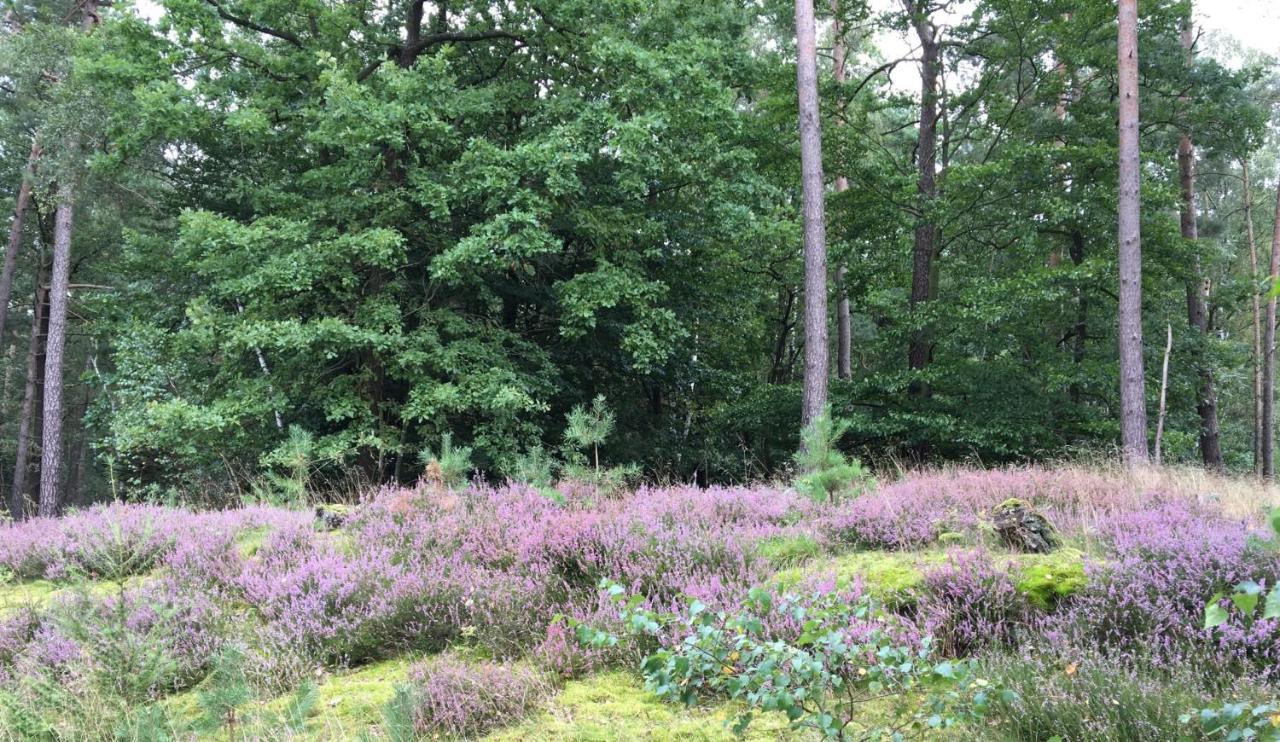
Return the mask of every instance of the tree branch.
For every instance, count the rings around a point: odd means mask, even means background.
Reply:
[[[284,41],[300,49],[304,48],[300,38],[291,32],[272,28],[243,17],[233,15],[224,8],[218,0],[205,0],[205,2],[214,8],[220,18],[242,28],[249,29]]]

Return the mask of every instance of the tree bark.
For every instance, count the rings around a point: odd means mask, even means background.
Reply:
[[[847,265],[842,259],[836,271],[836,284],[838,293],[837,316],[837,377],[848,380],[852,377],[851,358],[851,316],[850,305],[846,283]],[[844,29],[841,17],[840,0],[832,0],[831,7],[833,18],[833,68],[834,80],[837,86],[837,100],[838,112],[835,118],[835,126],[843,127],[843,116],[845,104],[842,91],[845,80],[846,50],[844,39]],[[841,194],[849,189],[848,179],[842,175],[835,179],[835,191]]]
[[[902,0],[921,44],[921,111],[917,146],[919,223],[915,230],[912,266],[912,280],[909,303],[913,312],[933,298],[935,281],[933,262],[939,240],[938,228],[932,212],[937,195],[936,161],[937,154],[938,92],[940,68],[940,50],[935,27],[914,0]],[[923,370],[932,359],[932,339],[927,327],[916,329],[909,343],[908,363],[911,370]],[[912,388],[919,396],[929,396],[928,385],[916,381]]]
[[[802,412],[802,424],[807,425],[821,414],[826,406],[829,368],[828,352],[827,281],[824,193],[816,65],[816,31],[812,0],[795,0],[795,11],[797,34],[797,86],[802,173],[805,283],[805,370]]]
[[[10,226],[9,238],[4,258],[3,267],[0,271],[0,344],[4,338],[18,254],[21,248],[25,217],[30,205],[32,189],[32,181],[36,165],[41,153],[40,147],[37,140],[33,138],[32,144],[24,176],[17,195],[13,220]]]
[[[74,225],[75,193],[70,176],[59,183],[49,298],[49,322],[45,356],[44,387],[39,515],[46,518],[56,515],[60,505],[62,449],[62,396],[63,368],[69,295],[70,252]]]
[[[43,286],[43,268],[37,271],[33,317],[28,344],[24,393],[20,412],[16,444],[15,466],[10,495],[10,509],[14,519],[23,519],[27,516],[26,493],[32,434],[38,386],[40,376],[43,341],[47,331],[47,314],[46,310],[47,292]]]
[[[1280,279],[1280,188],[1277,188],[1277,196],[1274,227],[1270,254],[1269,293],[1264,330],[1264,361],[1262,407],[1262,438],[1263,476],[1268,479],[1273,479],[1275,475],[1274,462],[1274,411],[1275,389],[1276,323],[1277,299],[1273,291]]]
[[[1119,0],[1118,68],[1119,72],[1119,188],[1118,221],[1119,251],[1119,350],[1122,445],[1125,459],[1131,466],[1145,464],[1148,460],[1147,424],[1142,334],[1141,279],[1140,170],[1137,0]]]
[[[1260,293],[1257,288],[1260,282],[1258,252],[1253,217],[1253,202],[1248,157],[1241,157],[1246,235],[1250,256],[1250,281],[1254,288],[1252,292],[1253,326],[1253,379],[1254,383],[1253,414],[1253,460],[1255,475],[1261,476],[1263,472],[1262,454],[1263,384],[1263,352],[1262,313]]]
[[[1162,445],[1165,419],[1168,381],[1170,359],[1173,343],[1173,334],[1171,325],[1167,325],[1167,341],[1164,353],[1161,380],[1157,424],[1155,439],[1155,462],[1158,467],[1162,464]]]
[[[1220,472],[1225,471],[1225,464],[1221,448],[1215,384],[1212,371],[1203,348],[1209,337],[1206,283],[1201,275],[1199,254],[1194,257],[1193,273],[1186,286],[1188,318],[1190,327],[1199,337],[1199,342],[1194,348],[1191,358],[1199,378],[1197,393],[1197,411],[1200,417],[1199,446],[1204,467]],[[1180,225],[1183,238],[1193,242],[1198,241],[1197,208],[1195,186],[1195,151],[1189,129],[1184,125],[1179,141],[1178,155],[1181,195]],[[1181,38],[1188,68],[1193,63],[1193,26],[1189,17],[1183,24]],[[1180,103],[1189,104],[1189,97],[1182,96]]]

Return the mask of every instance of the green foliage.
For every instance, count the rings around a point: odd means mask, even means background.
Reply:
[[[674,629],[678,643],[655,650],[641,663],[647,687],[661,698],[691,706],[708,697],[726,697],[745,702],[748,708],[736,720],[735,731],[745,731],[757,712],[781,711],[796,731],[811,730],[828,739],[880,739],[886,736],[917,735],[950,728],[981,718],[995,696],[1012,703],[1012,693],[996,689],[975,674],[977,665],[971,662],[932,662],[929,640],[917,650],[894,642],[891,625],[867,598],[852,604],[833,594],[775,600],[768,591],[754,588],[741,614],[716,613],[694,600],[682,615],[664,614],[641,609],[642,596],[627,597],[622,586],[605,580],[601,587],[624,608],[623,621],[631,632],[652,636]],[[775,638],[765,628],[771,620],[785,616],[801,623],[802,631],[792,644]],[[889,699],[893,707],[887,724],[863,726],[868,721],[862,710],[869,701]],[[608,646],[617,643],[617,636],[577,623],[576,637],[587,646]],[[854,634],[851,625],[864,624],[867,631]]]
[[[201,715],[194,727],[201,732],[214,733],[225,728],[230,735],[234,735],[237,725],[244,721],[241,717],[242,710],[252,698],[252,693],[245,671],[245,658],[243,649],[233,644],[224,648],[198,697]]]
[[[801,447],[795,458],[799,474],[795,483],[796,489],[812,499],[832,502],[847,496],[855,497],[870,488],[874,487],[874,479],[858,460],[846,457],[837,447],[838,440],[850,429],[851,424],[846,420],[834,420],[828,407],[801,432]]]
[[[452,440],[452,433],[446,432],[441,437],[439,452],[435,453],[430,449],[422,449],[421,458],[430,471],[438,471],[442,483],[448,488],[458,488],[466,485],[473,469],[471,458],[472,454],[472,447],[454,447]]]
[[[984,725],[973,730],[980,738],[1055,740],[1097,740],[1101,742],[1126,742],[1137,739],[1168,740],[1187,739],[1188,728],[1181,718],[1184,709],[1197,707],[1212,698],[1202,687],[1203,681],[1192,667],[1152,667],[1141,663],[1135,668],[1103,654],[1088,652],[1065,657],[1052,646],[1020,652],[990,655],[982,659],[983,670],[996,682],[1015,692],[1013,696],[996,698]]]
[[[1280,706],[1270,703],[1256,705],[1244,703],[1228,703],[1218,707],[1201,709],[1198,713],[1181,715],[1180,720],[1187,727],[1187,732],[1208,739],[1236,742],[1244,740],[1257,740],[1261,742],[1275,742],[1280,739]]]
[[[591,450],[593,466],[597,473],[600,471],[599,446],[605,442],[614,430],[615,422],[615,414],[607,407],[604,395],[598,395],[593,399],[590,408],[577,404],[566,416],[566,426],[564,432],[566,447]]]
[[[756,545],[756,553],[774,567],[780,569],[792,568],[811,560],[821,554],[822,549],[820,544],[810,536],[802,535],[795,536],[779,536],[763,540]]]
[[[297,508],[307,505],[316,453],[315,437],[300,426],[290,425],[287,439],[265,456],[263,462],[266,467],[263,484],[258,488],[257,499],[270,504]]]

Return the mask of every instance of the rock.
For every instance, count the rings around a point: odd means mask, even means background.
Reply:
[[[329,504],[331,505],[318,505],[315,510],[315,514],[317,525],[324,530],[335,530],[343,526],[348,515],[346,506]]]
[[[1001,541],[1009,548],[1026,553],[1048,553],[1058,547],[1060,543],[1055,529],[1044,516],[1037,512],[1025,501],[1014,498],[997,505],[992,511],[992,524]]]

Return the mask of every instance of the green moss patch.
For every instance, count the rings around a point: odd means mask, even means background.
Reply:
[[[20,582],[0,582],[0,615],[4,615],[9,613],[27,608],[41,608],[46,605],[53,594],[67,587],[48,580],[33,580]]]
[[[1078,592],[1088,583],[1084,568],[1084,553],[1077,549],[1063,548],[1049,554],[1037,555],[1022,555],[1008,559],[1017,579],[1016,588],[1040,609],[1051,610],[1062,599]]]
[[[939,549],[915,552],[881,551],[856,551],[809,563],[803,567],[781,571],[774,578],[774,583],[783,588],[792,588],[809,579],[834,578],[838,587],[846,587],[861,579],[866,590],[872,597],[890,603],[899,603],[910,600],[911,594],[923,581],[924,571],[931,566],[945,562],[947,551]]]
[[[734,705],[687,709],[675,704],[665,703],[644,689],[640,680],[630,673],[615,672],[569,683],[542,713],[521,724],[501,730],[484,738],[493,742],[515,742],[525,740],[597,741],[618,740],[674,741],[679,740],[735,740],[729,728],[740,708]],[[806,739],[789,730],[785,717],[775,714],[766,714],[753,720],[746,734],[745,739]]]

